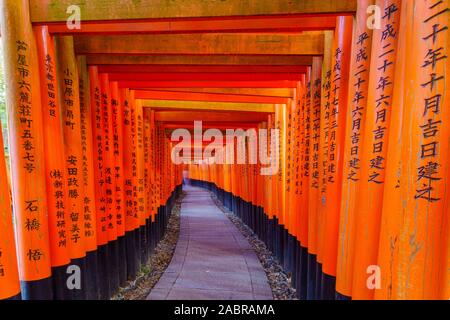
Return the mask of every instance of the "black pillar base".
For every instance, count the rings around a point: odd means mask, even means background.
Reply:
[[[124,235],[118,237],[118,242],[119,260],[119,264],[118,268],[119,272],[119,286],[123,288],[126,284],[127,280],[127,258],[126,260],[127,252],[127,247],[126,249],[127,243],[126,236]]]
[[[150,226],[151,238],[150,236],[151,242],[151,252],[153,253],[156,247],[157,242],[156,235],[156,220],[154,221],[152,221]],[[155,217],[156,219],[156,216]]]
[[[53,299],[56,300],[72,300],[72,291],[68,289],[67,284],[67,269],[70,265],[70,261],[69,264],[55,267],[52,267],[52,277]]]
[[[316,269],[316,281],[315,279],[316,286],[316,290],[315,294],[316,300],[322,300],[322,264],[318,261],[317,260]]]
[[[148,260],[148,251],[147,247],[148,245],[147,238],[147,234],[146,225],[142,225],[139,227],[140,239],[140,253],[141,265],[146,265]]]
[[[7,301],[18,301],[22,300],[22,298],[21,293],[18,293],[18,294],[11,297],[4,299]]]
[[[108,243],[103,245],[99,245],[97,249],[98,267],[98,278],[102,280],[99,282],[99,300],[108,300],[111,296],[108,278],[109,255]]]
[[[299,283],[300,281],[299,299],[304,300],[308,299],[307,298],[308,284],[308,249],[305,247],[300,246],[299,254],[300,254],[300,263],[299,270],[300,268],[299,277],[300,275]]]
[[[338,292],[336,292],[335,296],[335,300],[344,301],[350,301],[352,300],[351,297],[341,294]]]
[[[307,288],[307,295],[306,299],[309,300],[314,300],[318,299],[316,295],[316,286],[317,286],[316,282],[317,260],[317,256],[313,254],[309,254],[308,257],[307,277],[308,281]]]
[[[86,257],[87,289],[87,294],[86,298],[89,300],[99,300],[99,281],[103,281],[99,278],[98,267],[98,263],[97,250],[86,253]]]
[[[149,258],[153,251],[152,238],[152,219],[153,218],[149,217],[146,222],[145,229],[147,232],[146,236],[147,238],[147,255]]]
[[[86,257],[81,257],[83,258],[73,259],[70,261],[70,265],[74,265],[78,267],[81,273],[81,288],[79,289],[73,289],[71,290],[72,294],[72,299],[75,300],[86,300],[87,296],[88,285],[87,281],[88,282]]]
[[[120,283],[119,274],[119,247],[117,239],[108,242],[108,274],[110,294],[111,296],[115,294],[119,287],[119,281]]]
[[[134,235],[135,245],[134,249],[136,252],[136,262],[137,260],[136,269],[137,267],[136,272],[138,272],[141,268],[141,243],[142,245],[141,238],[140,227],[137,227],[134,231]]]
[[[23,300],[49,300],[53,299],[52,281],[51,277],[49,277],[44,279],[32,281],[20,281],[21,291],[21,296]]]
[[[336,284],[336,280],[335,277],[322,273],[322,281],[321,296],[323,300],[335,300],[336,294],[335,288]]]
[[[284,262],[283,269],[289,273],[293,273],[294,270],[293,265],[293,260],[292,253],[295,252],[294,245],[294,237],[290,234],[287,232],[289,231],[284,228],[283,229],[283,238],[284,240],[283,257]]]
[[[135,230],[132,230],[125,233],[126,251],[127,273],[127,280],[132,280],[136,278],[138,267],[138,257],[137,252],[135,246],[136,239]]]

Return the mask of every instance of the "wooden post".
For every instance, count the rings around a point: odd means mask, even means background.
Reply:
[[[448,70],[450,61],[448,52],[450,36],[449,28],[449,2],[416,1],[406,3],[402,1],[402,16],[405,26],[400,32],[400,38],[405,37],[405,54],[408,58],[400,63],[399,72],[403,73],[408,81],[399,86],[403,89],[402,110],[402,134],[398,136],[397,125],[390,141],[401,140],[397,146],[401,151],[400,156],[393,154],[393,163],[388,162],[389,173],[385,177],[397,177],[396,186],[398,192],[390,194],[385,190],[378,261],[381,277],[381,288],[374,293],[377,299],[449,299],[443,293],[448,292],[448,249],[448,195],[448,163],[450,134],[448,125],[449,113],[449,99]],[[391,189],[392,179],[386,187]],[[402,159],[399,166],[398,158]]]
[[[276,216],[274,212],[274,202],[275,200],[274,191],[275,177],[277,176],[272,173],[266,176],[266,182],[267,182],[265,195],[267,200],[267,212],[269,220],[268,234],[269,244],[269,248],[275,255],[275,242],[276,236],[275,232],[276,224]],[[278,150],[271,148],[271,141],[273,133],[274,126],[273,121],[274,116],[272,114],[268,116],[266,125],[267,131],[268,129],[266,146],[267,154],[272,163],[274,162],[277,156]]]
[[[91,120],[92,114],[90,88],[89,73],[87,69],[86,60],[86,56],[78,56],[77,61],[79,84],[80,106],[81,136],[82,157],[83,184],[85,193],[83,201],[84,207],[83,213],[84,215],[84,220],[86,247],[86,258],[88,273],[88,282],[92,284],[87,293],[87,300],[99,299],[99,283],[101,280],[99,276],[98,261],[98,247],[96,215],[96,204],[94,164],[93,141],[93,132]]]
[[[67,227],[68,233],[68,247],[72,265],[76,265],[81,269],[82,283],[81,288],[72,290],[74,299],[86,299],[88,281],[87,280],[86,249],[87,238],[85,233],[84,212],[84,200],[85,194],[84,190],[82,166],[83,156],[81,146],[81,128],[80,105],[78,73],[73,44],[73,38],[70,36],[57,37],[58,73],[58,79],[62,112],[62,124],[64,136],[64,148],[66,172],[67,198],[67,206],[66,204],[68,219]]]
[[[134,92],[127,90],[120,90],[121,105],[123,109],[123,131],[124,141],[128,142],[124,144],[123,158],[124,172],[125,210],[125,223],[127,250],[127,271],[128,279],[132,279],[136,277],[137,272],[140,266],[140,249],[138,249],[140,244],[139,233],[139,221],[137,199],[137,164],[136,149],[137,143],[136,122],[135,109]]]
[[[332,84],[331,75],[331,67],[333,36],[333,32],[329,31],[325,33],[325,43],[324,56],[322,70],[322,91],[321,95],[320,142],[319,165],[319,197],[316,201],[318,202],[317,217],[317,263],[315,293],[314,299],[320,299],[321,295],[321,285],[324,243],[324,238],[323,234],[325,218],[327,198],[327,180],[328,158],[328,152],[330,128],[331,102],[331,88]]]
[[[152,234],[151,237],[152,241],[152,245],[155,246],[155,233],[154,228],[156,215],[157,211],[156,190],[155,184],[156,180],[156,170],[155,166],[156,166],[155,158],[156,152],[155,153],[156,141],[155,116],[155,113],[152,109],[150,112],[151,138],[151,151],[150,155],[151,161],[151,170],[150,175],[152,198],[152,219],[151,230]]]
[[[94,166],[95,192],[96,224],[98,268],[99,276],[106,277],[108,273],[108,236],[106,218],[106,202],[103,187],[105,182],[104,165],[104,141],[103,134],[102,111],[101,93],[100,82],[98,74],[98,70],[96,66],[88,66],[89,76],[90,94],[91,100],[90,105],[91,115],[92,137],[92,143],[96,156],[93,158]],[[109,281],[99,281],[99,299],[108,299],[109,293]]]
[[[299,219],[300,203],[300,198],[302,190],[301,171],[301,146],[300,134],[302,122],[301,121],[301,103],[299,99],[302,95],[304,81],[298,82],[294,97],[290,103],[292,132],[291,137],[291,145],[292,145],[290,153],[292,163],[290,170],[290,195],[286,197],[291,207],[290,211],[292,228],[292,235],[293,237],[291,245],[291,257],[293,265],[293,274],[294,284],[299,293],[300,291],[301,280],[300,271],[302,267],[301,256],[301,247]]]
[[[290,101],[288,106],[289,110],[289,125],[290,130],[289,137],[289,141],[290,149],[287,153],[289,161],[289,166],[287,166],[287,173],[286,182],[287,186],[286,201],[286,209],[288,213],[291,229],[291,234],[298,239],[298,228],[297,217],[298,207],[297,198],[299,190],[298,186],[300,182],[298,181],[299,165],[299,158],[300,154],[299,149],[299,141],[298,137],[299,133],[299,118],[296,97]]]
[[[146,108],[143,110],[144,134],[144,139],[143,143],[144,153],[144,182],[145,208],[146,228],[147,249],[147,255],[150,256],[152,249],[152,235],[151,231],[152,209],[152,171],[151,153],[152,155],[151,145],[152,133],[151,135],[152,125],[152,121],[151,117],[152,111]]]
[[[145,193],[145,173],[144,150],[144,122],[142,101],[136,98],[135,103],[136,129],[137,139],[136,151],[137,163],[137,199],[139,223],[140,241],[141,241],[140,252],[141,264],[146,265],[148,258],[147,243],[146,220]]]
[[[392,105],[392,101],[395,78],[395,68],[400,20],[401,1],[392,0],[375,2],[384,12],[380,29],[373,32],[373,41],[365,125],[364,126],[363,143],[361,151],[361,181],[359,191],[355,227],[356,233],[355,238],[352,294],[353,299],[373,299],[375,289],[368,286],[368,268],[377,264],[381,213],[382,209],[386,162],[388,147],[389,127]]]
[[[286,127],[286,173],[285,193],[286,195],[285,199],[286,221],[286,226],[289,232],[294,235],[295,233],[292,227],[291,223],[291,219],[294,215],[290,212],[292,208],[290,203],[291,195],[291,184],[292,178],[291,174],[292,170],[291,166],[293,165],[292,158],[292,152],[293,146],[292,142],[293,136],[293,122],[292,103],[291,101],[287,104],[286,115],[287,120]]]
[[[367,7],[374,4],[374,0],[360,0],[358,4],[358,8],[353,36],[349,84],[349,98],[346,125],[344,159],[342,183],[342,190],[340,214],[338,256],[336,282],[337,298],[342,299],[349,299],[352,295],[353,268],[355,239],[355,219],[358,214],[357,203],[361,186],[361,179],[366,179],[361,174],[361,154],[368,94],[372,41],[372,30],[367,27]]]
[[[318,236],[317,231],[320,188],[320,158],[321,152],[320,147],[321,125],[321,103],[322,73],[323,57],[314,57],[311,73],[311,141],[310,146],[311,168],[311,174],[309,187],[308,226],[308,254],[307,299],[314,299],[316,284],[315,280],[316,274],[316,269],[318,246]]]
[[[155,125],[155,183],[155,189],[156,213],[156,217],[155,227],[156,233],[155,238],[156,244],[160,240],[161,232],[160,233],[161,215],[161,211],[162,205],[161,201],[162,185],[161,179],[162,169],[162,126],[160,122],[156,122]]]
[[[0,262],[0,300],[9,299],[20,300],[20,286],[15,243],[14,232],[14,228],[12,219],[12,215],[9,183],[4,153],[4,148],[1,124],[0,125],[0,207]]]
[[[35,27],[34,31],[36,36],[39,68],[40,73],[43,129],[45,168],[45,176],[47,196],[50,250],[52,271],[54,286],[54,298],[59,300],[70,299],[73,293],[66,286],[67,276],[66,269],[70,261],[68,247],[68,237],[69,231],[67,227],[68,221],[68,188],[66,182],[66,177],[63,130],[61,125],[62,117],[57,80],[55,51],[53,42],[54,38],[49,35],[47,27]]]
[[[127,278],[126,263],[126,259],[122,258],[126,256],[125,223],[124,177],[123,162],[123,114],[118,85],[117,82],[110,82],[111,102],[111,111],[110,120],[112,123],[112,144],[114,163],[112,174],[113,174],[115,181],[115,187],[113,190],[113,208],[116,215],[118,256],[119,257],[118,262],[119,284],[121,286],[125,285]]]
[[[335,283],[337,256],[337,247],[339,227],[339,216],[341,196],[341,187],[342,179],[345,124],[347,109],[349,69],[350,64],[353,17],[339,17],[337,20],[337,25],[332,53],[331,92],[330,106],[328,160],[327,177],[327,187],[326,210],[324,217],[324,224],[323,279],[324,281],[322,289],[324,299],[334,299],[335,295]]]
[[[310,201],[309,192],[309,188],[311,177],[311,155],[310,153],[311,137],[311,68],[308,68],[304,84],[304,89],[303,102],[301,105],[301,112],[303,115],[303,123],[301,128],[303,132],[303,144],[302,148],[303,152],[301,164],[301,200],[299,206],[299,215],[298,219],[300,247],[300,281],[301,285],[299,295],[301,299],[307,299],[307,262],[308,260],[307,255],[309,244],[308,232],[309,220],[309,207]]]
[[[117,213],[115,203],[116,199],[115,195],[116,185],[116,181],[114,173],[115,162],[114,153],[112,108],[110,83],[108,74],[99,74],[101,98],[101,112],[103,131],[104,161],[104,175],[103,194],[105,198],[106,220],[106,225],[108,237],[108,256],[109,262],[108,267],[109,295],[112,296],[119,286],[119,251],[117,227]]]
[[[274,198],[275,200],[273,208],[277,218],[277,248],[276,253],[282,265],[284,264],[286,243],[287,241],[287,230],[285,225],[286,221],[285,208],[285,189],[286,159],[285,155],[286,145],[286,136],[287,132],[286,128],[287,106],[283,104],[276,106],[274,118],[274,128],[279,131],[279,145],[275,156],[278,157],[279,167],[277,174],[273,177],[275,188]]]
[[[8,113],[8,122],[11,165],[12,194],[16,228],[17,249],[19,270],[23,299],[52,299],[51,261],[47,215],[47,206],[45,180],[45,169],[40,89],[38,64],[35,40],[30,21],[28,0],[5,0],[0,3],[1,13],[2,46],[4,51],[5,78],[8,82],[6,94],[6,102]]]

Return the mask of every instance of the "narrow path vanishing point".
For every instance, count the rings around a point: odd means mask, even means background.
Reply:
[[[149,300],[272,300],[272,292],[263,268],[256,254],[248,242],[226,216],[214,203],[208,191],[198,188],[186,185],[182,187],[187,193],[181,204],[180,229],[180,236],[171,263],[147,298]]]

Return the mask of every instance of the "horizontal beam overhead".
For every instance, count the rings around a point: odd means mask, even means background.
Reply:
[[[68,7],[74,4],[79,6],[83,21],[108,20],[147,19],[177,18],[196,17],[244,16],[267,15],[294,14],[347,13],[352,13],[356,11],[357,0],[294,0],[288,1],[258,0],[249,0],[245,1],[239,0],[216,1],[194,0],[144,0],[131,2],[122,0],[104,0],[86,1],[60,0],[30,0],[31,22],[65,22],[70,15],[67,11]]]
[[[208,121],[219,122],[262,122],[267,121],[268,113],[258,112],[219,112],[189,111],[182,111],[179,110],[175,111],[155,111],[155,121],[168,122],[176,123],[177,122],[184,122],[203,121],[210,122]]]
[[[271,113],[275,112],[275,108],[274,104],[248,103],[215,102],[199,101],[187,101],[165,100],[150,100],[142,99],[142,103],[143,107],[148,107],[154,109],[185,109],[192,110],[215,111],[240,111],[260,113]]]
[[[322,32],[306,32],[299,34],[234,34],[230,33],[218,34],[168,34],[146,35],[101,35],[79,36],[74,37],[75,49],[78,54],[198,54],[209,55],[222,54],[259,55],[322,55],[324,48],[324,36]]]
[[[274,73],[270,74],[256,73],[111,73],[109,76],[110,81],[281,81],[300,81],[304,77],[304,73]]]
[[[287,98],[249,95],[233,95],[218,93],[203,93],[181,92],[160,91],[154,90],[137,90],[135,93],[135,99],[156,100],[165,100],[188,101],[222,102],[247,103],[277,104],[287,104]]]
[[[269,74],[274,73],[307,73],[307,67],[295,65],[273,66],[249,65],[241,66],[243,65],[152,65],[148,64],[144,65],[112,65],[102,65],[98,66],[98,72],[101,73],[189,73],[187,74],[196,73],[265,73]]]
[[[214,55],[210,56],[200,55],[119,55],[97,54],[87,55],[87,65],[107,65],[119,64],[131,65],[142,64],[149,65],[149,64],[164,65],[239,65],[282,66],[291,65],[297,65],[301,66],[306,65],[312,65],[312,61],[313,57],[309,56],[301,56],[283,55],[271,56],[249,55],[244,56],[240,55]]]
[[[190,88],[194,87],[203,88],[297,88],[297,81],[117,81],[120,88],[142,89],[147,88]]]
[[[319,30],[331,30],[335,28],[336,24],[336,15],[325,15],[313,16],[304,15],[300,16],[273,16],[253,17],[221,18],[189,19],[150,20],[102,22],[98,21],[94,22],[84,22],[81,29],[71,29],[67,28],[66,22],[49,24],[49,32],[55,34],[123,34],[144,33],[148,34],[169,33],[212,33],[235,32],[256,32],[260,33],[269,32],[295,32]]]
[[[289,98],[294,98],[294,90],[286,88],[218,88],[164,88],[160,89],[154,88],[148,88],[147,90],[153,91],[164,92],[172,92],[201,93],[205,93],[235,95],[246,95],[260,97],[258,96]],[[136,92],[140,91],[141,90],[136,90]]]

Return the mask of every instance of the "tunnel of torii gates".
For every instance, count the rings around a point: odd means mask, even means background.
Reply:
[[[81,29],[67,28],[69,0],[1,0],[1,39],[3,45],[7,100],[10,174],[2,152],[0,159],[0,299],[107,299],[136,274],[163,235],[170,211],[182,189],[183,171],[187,171],[191,184],[210,189],[263,240],[292,277],[299,299],[450,299],[449,231],[450,67],[450,0],[330,0],[256,1],[151,0],[129,3],[117,0],[80,2]],[[176,164],[170,160],[175,144],[170,133],[179,127],[191,130],[198,119],[205,129],[249,129],[248,134],[267,129],[279,133],[279,148],[270,148],[271,139],[259,150],[273,160],[279,155],[279,169],[272,175],[261,175],[262,164],[214,164],[213,158],[193,158],[190,164]],[[82,290],[70,290],[65,283],[73,265],[82,271]],[[229,148],[226,157],[236,157],[236,148]],[[252,139],[240,139],[246,150]]]

